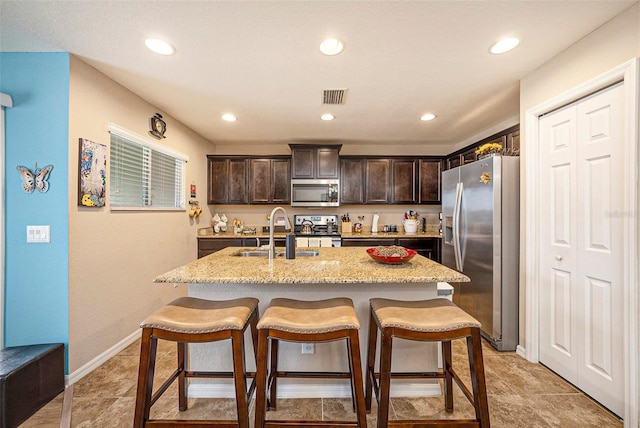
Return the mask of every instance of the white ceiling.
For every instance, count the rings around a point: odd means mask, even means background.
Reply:
[[[231,142],[331,141],[352,144],[365,141],[371,143],[453,145],[519,115],[519,79],[632,5],[636,0],[574,1],[153,1],[0,1],[0,50],[5,51],[69,51],[209,140]],[[499,56],[488,54],[489,45],[504,36],[519,36],[521,44],[515,51]],[[163,57],[148,51],[143,42],[148,37],[163,38],[177,48],[175,56]],[[339,56],[326,57],[317,48],[325,37],[339,37],[347,47]],[[323,89],[348,88],[345,106],[322,106]],[[235,124],[221,121],[220,115],[230,111],[240,118]],[[431,122],[418,121],[424,112],[433,112],[439,117]],[[318,117],[328,111],[337,117],[333,122],[323,122]]]

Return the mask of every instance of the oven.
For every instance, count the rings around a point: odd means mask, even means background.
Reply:
[[[296,245],[299,247],[341,247],[341,236],[338,227],[338,215],[316,215],[306,214],[304,215],[294,215],[294,223],[293,227],[296,238]]]

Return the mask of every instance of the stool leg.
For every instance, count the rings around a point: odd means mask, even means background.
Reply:
[[[480,422],[481,428],[489,428],[490,426],[488,403],[486,388],[486,384],[482,351],[482,345],[480,332],[480,328],[473,328],[471,334],[467,339],[467,344],[470,367],[471,379],[473,391],[476,417]]]
[[[359,428],[367,428],[365,400],[363,388],[362,363],[361,361],[358,330],[352,329],[349,333],[348,343],[351,380],[352,394],[353,401],[355,405],[355,409]]]
[[[259,315],[257,307],[250,319],[250,331],[252,339],[252,349],[254,357],[254,362],[257,369],[257,365],[258,337],[258,331],[257,326]],[[250,384],[248,396],[248,401],[250,401],[252,395],[255,390],[256,384],[255,375]]]
[[[257,353],[256,386],[255,422],[255,428],[263,428],[264,425],[267,407],[266,399],[267,387],[267,371],[268,369],[267,358],[269,342],[269,331],[264,329],[259,331]]]
[[[450,413],[453,412],[453,387],[452,366],[452,355],[451,340],[446,340],[441,342],[442,347],[443,363],[443,369],[445,377],[444,382],[445,410]]]
[[[238,428],[249,428],[248,403],[246,384],[245,356],[244,351],[244,335],[242,330],[234,330],[232,333],[232,350],[234,373],[234,377],[238,424]]]
[[[367,367],[365,375],[366,384],[365,389],[365,403],[367,412],[370,412],[372,404],[373,385],[375,382],[375,360],[377,343],[378,333],[378,329],[376,321],[372,311],[371,310],[369,324],[369,331],[367,355]]]
[[[389,412],[390,392],[391,369],[392,349],[392,342],[393,338],[391,329],[387,328],[382,328],[381,339],[380,368],[380,377],[379,388],[378,405],[377,428],[386,428],[388,425]]]
[[[279,343],[278,339],[271,338],[270,366],[269,373],[268,383],[269,393],[267,404],[267,410],[276,410],[277,388],[277,378],[278,356]]]
[[[187,386],[187,379],[185,375],[187,368],[185,362],[188,357],[188,344],[184,342],[177,342],[177,348],[178,368],[179,372],[178,379],[178,389],[179,411],[186,411],[188,407],[187,396],[186,392]]]
[[[140,356],[138,379],[135,409],[134,424],[134,428],[141,428],[149,418],[153,386],[153,382],[155,367],[155,361],[157,346],[157,339],[152,337],[152,328],[144,328],[142,334]]]

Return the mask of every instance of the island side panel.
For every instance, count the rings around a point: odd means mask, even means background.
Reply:
[[[369,321],[369,299],[375,297],[406,300],[419,300],[437,298],[437,283],[413,284],[396,284],[188,284],[189,296],[213,300],[224,300],[242,297],[254,297],[260,300],[260,314],[264,313],[271,299],[280,297],[304,300],[318,300],[336,297],[348,297],[353,300],[361,325],[359,333],[363,374],[366,361],[366,350]],[[348,371],[345,340],[327,343],[315,344],[315,354],[301,354],[301,344],[280,342],[279,370],[328,371]],[[393,369],[408,371],[435,371],[438,365],[438,353],[437,344],[398,340],[394,340]],[[293,379],[278,380],[278,396],[284,398],[309,397],[350,397],[349,381],[332,381]],[[232,370],[230,341],[216,343],[191,345],[190,352],[191,370]],[[222,380],[193,379],[189,391],[189,397],[233,397],[233,390],[230,381]],[[392,396],[432,396],[441,393],[437,381],[407,381],[393,381]],[[247,368],[251,371],[255,370],[254,357],[248,330],[245,336]]]

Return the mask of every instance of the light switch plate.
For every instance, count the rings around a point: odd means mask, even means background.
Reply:
[[[50,243],[50,225],[27,225],[26,229],[27,233],[27,243]]]

